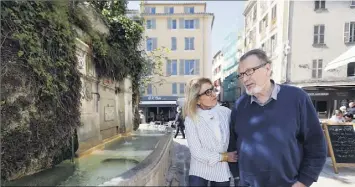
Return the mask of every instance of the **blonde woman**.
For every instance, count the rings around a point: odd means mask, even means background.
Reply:
[[[235,152],[227,152],[229,141],[229,129],[230,109],[217,104],[216,91],[212,84],[211,80],[204,78],[199,78],[191,81],[187,84],[186,89],[185,101],[183,113],[184,112],[186,133],[188,144],[191,154],[191,158],[189,176],[189,186],[207,186],[209,180],[211,182],[211,186],[229,186],[231,174],[228,164],[228,162],[236,162],[237,157]]]

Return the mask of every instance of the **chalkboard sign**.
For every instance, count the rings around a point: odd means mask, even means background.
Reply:
[[[355,133],[353,125],[330,125],[332,126],[328,126],[328,130],[330,139],[334,154],[335,159],[337,163],[355,163]]]
[[[338,170],[337,167],[340,166],[347,166],[354,165],[355,167],[355,124],[353,123],[345,123],[341,124],[331,123],[327,122],[329,123],[323,123],[326,137],[328,144],[329,149],[333,164],[334,172],[338,174]]]

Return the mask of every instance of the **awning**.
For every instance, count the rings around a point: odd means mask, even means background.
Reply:
[[[138,104],[141,106],[154,107],[171,107],[176,106],[177,102],[175,101],[142,101]]]
[[[348,50],[332,61],[327,64],[325,68],[325,71],[328,71],[332,69],[335,69],[342,66],[346,65],[351,62],[355,62],[355,45]]]

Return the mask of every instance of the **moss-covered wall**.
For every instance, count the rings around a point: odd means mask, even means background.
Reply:
[[[75,33],[71,27],[69,16],[70,7],[68,3],[45,1],[1,1],[1,33],[3,42],[1,46],[1,147],[1,179],[12,179],[35,172],[61,162],[65,158],[70,156],[71,138],[74,134],[74,130],[80,125],[80,90],[81,86],[75,53]]]

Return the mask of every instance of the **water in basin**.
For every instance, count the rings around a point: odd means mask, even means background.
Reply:
[[[147,132],[138,131],[131,136],[123,138],[106,144],[104,149],[95,151],[88,155],[75,160],[74,164],[69,161],[65,161],[54,167],[35,174],[33,175],[24,177],[17,180],[4,183],[3,181],[2,186],[97,186],[131,169],[153,152],[154,148],[158,145],[160,139],[164,134],[158,131],[148,133]]]

